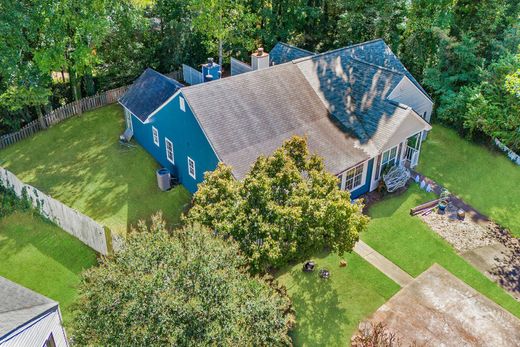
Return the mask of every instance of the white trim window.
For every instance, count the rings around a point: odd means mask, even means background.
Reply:
[[[167,138],[165,138],[165,148],[167,159],[167,160],[173,164],[175,164],[174,161],[174,154],[173,143]]]
[[[157,128],[156,129],[153,125],[152,127],[153,139],[154,144],[158,146],[158,147],[160,146],[159,135]]]
[[[344,173],[345,177],[345,182],[344,189],[351,191],[355,190],[362,186],[364,182],[363,181],[364,169],[365,165],[366,164],[362,163]]]
[[[186,111],[185,106],[185,101],[183,97],[179,96],[179,103],[180,109],[184,112]]]
[[[397,163],[397,159],[398,145],[396,145],[396,146],[384,152],[382,156],[380,168],[380,174],[379,172],[380,176],[382,172],[384,172],[385,168],[390,165],[391,166],[395,165]]]
[[[194,160],[189,157],[187,157],[188,163],[188,172],[190,176],[194,179],[196,179],[196,169]]]

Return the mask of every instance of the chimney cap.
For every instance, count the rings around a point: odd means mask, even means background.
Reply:
[[[263,47],[259,47],[257,50],[257,56],[262,56],[264,52],[264,48]]]
[[[212,65],[214,62],[214,58],[212,57],[208,57],[207,61],[208,65]]]

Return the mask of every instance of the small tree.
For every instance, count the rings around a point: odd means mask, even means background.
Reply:
[[[152,225],[149,229],[142,222],[137,231],[131,234],[123,250],[112,258],[104,259],[99,267],[88,270],[84,275],[80,285],[74,323],[74,341],[79,345],[130,346],[199,346],[215,345],[242,346],[291,345],[288,334],[293,318],[290,302],[284,290],[275,287],[268,280],[250,276],[245,267],[246,260],[239,252],[236,244],[230,240],[224,240],[197,226],[168,233],[159,214],[152,218]]]
[[[224,235],[231,235],[239,244],[242,251],[249,259],[253,271],[264,271],[270,267],[279,267],[293,260],[300,260],[326,248],[341,254],[352,249],[358,238],[358,233],[365,229],[368,219],[362,212],[362,203],[351,203],[349,191],[340,191],[338,178],[325,171],[322,159],[315,155],[310,155],[304,138],[294,137],[285,143],[269,157],[259,157],[249,173],[241,182],[233,178],[230,167],[220,164],[214,172],[207,174],[194,197],[194,204],[187,219],[202,224]]]

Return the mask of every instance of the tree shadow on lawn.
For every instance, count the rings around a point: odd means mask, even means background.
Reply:
[[[311,273],[304,273],[300,268],[296,268],[290,271],[293,282],[293,286],[297,286],[298,290],[292,291],[291,297],[296,313],[296,319],[297,323],[295,328],[297,331],[296,344],[302,344],[303,341],[310,346],[324,345],[327,346],[344,344],[343,337],[343,326],[349,322],[346,310],[340,307],[339,296],[338,291],[331,285],[332,278],[327,280],[321,279],[318,274],[318,269]],[[295,332],[292,332],[293,338],[295,337]]]
[[[19,254],[24,249],[31,246],[38,250],[41,254],[55,261],[74,274],[78,274],[86,269],[84,265],[87,263],[93,265],[97,263],[97,253],[84,244],[73,236],[67,233],[54,224],[44,219],[37,214],[30,212],[20,212],[16,211],[0,220],[0,228],[4,222],[12,226],[9,231],[5,230],[0,236],[0,248],[4,261]]]

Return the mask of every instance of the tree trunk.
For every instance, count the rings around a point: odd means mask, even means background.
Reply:
[[[42,129],[46,129],[47,127],[46,120],[45,122],[44,116],[41,109],[41,105],[35,105],[35,109],[37,114],[38,119]]]
[[[95,87],[93,78],[91,73],[87,73],[83,78],[85,88],[87,95],[87,96],[91,96],[95,94]]]
[[[74,101],[78,101],[81,97],[81,92],[78,85],[78,81],[77,76],[75,71],[71,69],[69,69],[69,81],[71,89],[72,97]]]

